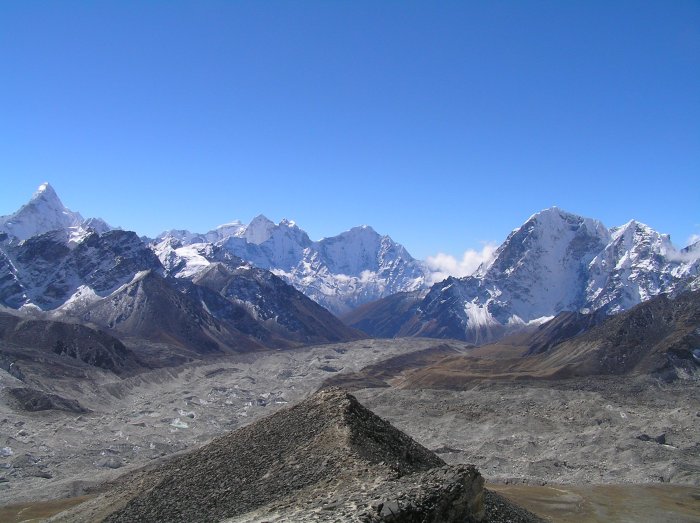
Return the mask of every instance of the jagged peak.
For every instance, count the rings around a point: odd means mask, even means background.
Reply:
[[[43,182],[34,193],[28,205],[39,205],[48,207],[54,210],[66,211],[70,212],[63,204],[55,190],[48,182]]]
[[[664,256],[676,257],[679,253],[676,248],[672,245],[670,235],[666,234],[660,233],[649,226],[634,219],[618,227],[610,228],[611,239],[612,241],[611,245],[624,244],[629,248],[640,242],[644,243],[649,242],[656,246],[655,250]]]
[[[554,205],[553,206],[543,209],[533,214],[527,219],[525,223],[526,223],[540,219],[547,218],[559,217],[563,214],[571,214],[564,211],[562,211],[558,206]]]
[[[29,202],[23,205],[13,214],[0,217],[0,229],[21,240],[27,239],[32,236],[53,230],[67,230],[71,227],[79,226],[84,220],[79,213],[71,211],[65,207],[50,184],[44,183],[39,186]]]
[[[693,242],[691,239],[691,242],[685,247],[681,250],[682,252],[687,253],[697,252],[700,253],[700,239],[697,240]]]
[[[369,225],[363,224],[363,225],[352,228],[351,227],[351,231],[358,230],[364,232],[372,233],[374,234],[378,234],[374,229],[374,228]]]
[[[355,226],[348,230],[343,232],[336,236],[337,237],[359,236],[372,237],[382,237],[379,233],[369,225],[361,225],[359,226]]]
[[[659,234],[653,229],[649,226],[645,224],[634,219],[631,219],[623,225],[611,228],[610,231],[613,239],[615,239],[626,233],[637,231],[644,234]]]
[[[252,219],[248,226],[248,227],[259,224],[268,224],[275,225],[275,223],[264,215],[265,214],[259,214]]]
[[[245,229],[244,236],[249,243],[260,245],[269,239],[276,225],[276,224],[265,216],[260,214],[251,221]]]
[[[596,221],[562,209],[556,205],[542,210],[530,216],[525,223],[529,223],[535,221],[542,223],[547,223],[576,220],[577,221],[588,222],[586,221],[594,222]]]
[[[53,198],[58,199],[58,196],[53,187],[47,182],[43,182],[37,189],[33,195],[32,199],[45,198]]]
[[[536,213],[530,216],[527,221],[517,228],[512,231],[511,236],[516,234],[522,231],[527,232],[531,230],[549,230],[554,231],[566,227],[575,227],[579,229],[585,229],[590,234],[601,237],[606,241],[610,240],[610,232],[604,224],[598,220],[581,216],[577,214],[566,211],[556,206],[553,206]],[[501,247],[507,244],[507,239]]]
[[[88,218],[83,221],[82,227],[85,228],[91,229],[99,233],[104,233],[114,229],[104,220],[100,218]]]

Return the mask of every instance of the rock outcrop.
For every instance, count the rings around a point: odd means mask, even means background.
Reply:
[[[56,521],[105,521],[113,523],[139,521],[360,521],[367,522],[392,521],[469,522],[488,521],[484,501],[483,478],[472,465],[447,466],[439,457],[364,407],[351,395],[339,389],[321,390],[300,403],[215,440],[197,450],[170,460],[163,464],[123,477],[97,498],[56,517]],[[511,519],[515,521],[538,521],[534,516],[529,519]]]
[[[143,364],[134,352],[129,349],[118,339],[105,332],[82,325],[74,323],[27,318],[19,314],[0,311],[0,355],[7,352],[18,353],[25,359],[29,356],[28,351],[17,350],[10,351],[9,346],[34,349],[42,355],[35,359],[45,359],[43,353],[49,353],[74,359],[95,367],[110,371],[120,376],[132,374],[143,368]]]
[[[75,400],[62,397],[58,395],[24,387],[6,388],[7,397],[10,401],[16,403],[17,408],[29,412],[34,412],[50,410],[57,410],[81,414],[90,411],[83,407]]]

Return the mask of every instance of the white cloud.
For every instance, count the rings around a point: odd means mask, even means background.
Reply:
[[[426,263],[430,269],[434,272],[432,276],[432,283],[436,283],[443,280],[449,276],[460,277],[468,276],[474,273],[482,263],[487,263],[492,261],[497,245],[492,243],[488,243],[479,251],[472,249],[465,251],[461,259],[458,259],[451,255],[443,253],[439,253],[434,256],[430,256],[426,259]]]
[[[700,248],[694,245],[700,240],[700,235],[696,234],[692,234],[688,239],[686,248],[695,247],[685,252],[681,250],[677,250],[674,248],[668,252],[663,253],[668,260],[680,262],[693,262],[698,259],[700,259]]]

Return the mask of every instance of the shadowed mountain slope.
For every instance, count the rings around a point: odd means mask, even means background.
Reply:
[[[390,338],[398,334],[397,326],[401,326],[407,322],[416,314],[416,310],[425,293],[420,291],[413,292],[401,292],[360,306],[340,318],[347,324],[354,328],[359,329],[368,334],[375,337]]]
[[[365,337],[362,333],[347,326],[327,310],[268,271],[245,265],[230,267],[222,263],[213,263],[193,278],[194,285],[187,291],[198,298],[214,316],[221,320],[235,319],[236,327],[270,346],[287,346],[291,344],[322,343],[353,340]],[[247,324],[250,330],[244,330]]]
[[[508,336],[493,344],[459,349],[440,346],[375,363],[351,374],[341,374],[329,379],[326,384],[340,385],[350,390],[363,387],[386,387],[390,385],[407,388],[461,389],[481,380],[558,379],[599,375],[649,375],[669,381],[677,379],[697,379],[700,375],[700,291],[687,291],[675,297],[660,295],[615,316],[607,316],[601,312],[590,314],[565,312],[536,328]]]
[[[199,302],[180,292],[162,277],[152,272],[145,272],[111,295],[85,307],[77,315],[81,320],[96,324],[127,336],[145,339],[150,341],[170,344],[191,350],[200,354],[208,354],[222,352],[226,350],[245,351],[265,348],[262,344],[258,343],[227,325],[223,324],[206,311]]]
[[[143,364],[132,351],[125,347],[121,341],[107,333],[78,324],[36,319],[29,319],[7,312],[0,312],[0,339],[3,345],[0,349],[0,353],[7,353],[9,346],[20,348],[32,348],[44,353],[71,358],[102,369],[110,371],[118,375],[130,374],[143,368]],[[13,355],[18,350],[12,350]]]
[[[475,380],[488,379],[556,379],[581,376],[634,374],[652,375],[668,381],[682,378],[697,379],[700,369],[700,292],[684,292],[676,298],[661,295],[624,312],[600,322],[600,318],[573,315],[569,313],[546,324],[530,335],[510,340],[512,344],[510,355],[504,349],[504,343],[481,347],[467,354],[445,358],[423,367],[406,372],[401,386],[410,387],[460,388]]]

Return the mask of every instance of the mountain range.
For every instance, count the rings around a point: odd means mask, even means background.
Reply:
[[[153,249],[133,232],[112,229],[100,220],[86,220],[64,207],[51,187],[44,183],[29,203],[14,214],[0,220],[0,304],[37,319],[84,324],[107,331],[139,350],[139,355],[150,365],[172,364],[209,355],[349,340],[360,338],[362,334],[346,326],[325,309],[268,271],[257,268],[235,256],[212,245],[206,265],[184,277],[174,264],[163,265]],[[144,345],[151,347],[150,356],[143,356]],[[92,227],[93,222],[101,225],[96,229]]]
[[[660,294],[677,292],[697,285],[700,272],[700,242],[678,251],[671,243],[669,237],[633,220],[622,226],[608,229],[601,222],[575,215],[554,207],[537,213],[512,232],[496,251],[491,261],[479,267],[473,275],[462,278],[450,277],[434,285],[424,297],[417,293],[394,296],[355,311],[345,319],[349,324],[364,329],[367,333],[388,336],[424,336],[460,339],[479,344],[491,342],[511,332],[543,323],[563,311],[600,311],[606,314],[615,314]],[[395,314],[398,306],[402,314]]]
[[[538,325],[564,311],[618,313],[659,294],[675,292],[698,285],[700,242],[679,251],[668,237],[635,220],[609,229],[597,220],[581,217],[554,207],[536,213],[509,235],[490,260],[482,264],[473,275],[461,278],[450,277],[431,286],[434,275],[426,264],[413,258],[404,247],[366,225],[315,242],[292,221],[273,222],[261,215],[246,225],[235,221],[201,234],[172,229],[153,239],[139,238],[135,233],[114,229],[99,218],[84,220],[80,214],[67,209],[47,182],[16,213],[0,218],[0,303],[13,309],[49,311],[51,318],[86,322],[121,334],[192,347],[203,353],[236,347],[251,350],[261,347],[350,339],[359,335],[328,312],[341,316],[347,324],[374,336],[424,336],[460,339],[479,344],[493,341],[514,331]]]
[[[188,231],[167,231],[154,240],[154,250],[164,264],[173,268],[175,276],[188,276],[204,267],[212,248],[217,248],[250,262],[257,267],[269,270],[335,314],[347,313],[359,305],[400,292],[424,289],[428,285],[430,272],[425,264],[414,259],[405,248],[388,237],[381,235],[368,226],[360,226],[332,237],[314,241],[292,221],[284,220],[276,224],[260,214],[247,225],[236,222],[224,225],[204,234],[195,234]]]

